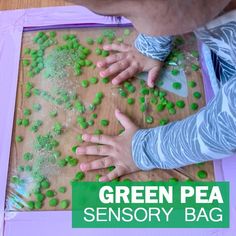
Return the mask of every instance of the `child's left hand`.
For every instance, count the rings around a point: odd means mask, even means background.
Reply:
[[[100,68],[107,68],[99,73],[101,77],[115,76],[112,81],[113,85],[117,85],[126,80],[131,78],[140,72],[147,71],[148,73],[147,85],[150,87],[154,87],[155,80],[156,80],[159,73],[163,65],[163,62],[153,59],[142,54],[135,48],[133,46],[125,44],[113,44],[109,45],[106,45],[102,48],[105,50],[112,51],[116,51],[118,52],[107,57],[102,61],[97,62],[97,66]]]
[[[88,146],[84,147],[78,147],[76,151],[78,155],[94,155],[101,156],[100,159],[91,162],[81,163],[80,167],[82,171],[86,171],[98,169],[102,169],[106,168],[110,166],[115,166],[115,169],[99,179],[99,181],[110,181],[114,179],[123,175],[135,172],[139,170],[135,164],[132,158],[132,153],[131,149],[132,138],[138,128],[128,117],[123,114],[118,110],[116,110],[115,113],[117,119],[125,129],[125,130],[121,135],[112,137],[105,135],[94,135],[84,134],[82,139],[86,142],[94,143],[95,145]]]

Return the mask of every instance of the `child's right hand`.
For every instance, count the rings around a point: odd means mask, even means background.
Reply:
[[[150,87],[154,87],[155,82],[163,64],[163,62],[147,57],[140,53],[137,49],[130,45],[124,44],[113,44],[109,45],[104,45],[103,49],[110,51],[118,51],[118,53],[109,56],[102,61],[97,62],[97,66],[100,68],[107,68],[99,73],[101,77],[115,76],[112,81],[113,85],[117,85],[126,80],[129,79],[139,73],[144,71],[148,72],[148,76],[147,85]]]

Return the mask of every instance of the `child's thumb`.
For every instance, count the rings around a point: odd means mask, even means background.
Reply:
[[[117,119],[126,130],[131,128],[135,126],[133,122],[128,117],[122,113],[121,112],[120,110],[116,109],[115,111],[115,115]]]

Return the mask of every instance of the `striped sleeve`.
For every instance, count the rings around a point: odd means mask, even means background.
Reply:
[[[145,170],[150,170],[155,168],[170,169],[210,160],[219,159],[236,153],[236,76],[222,86],[217,95],[207,106],[203,108],[197,113],[183,120],[171,123],[165,126],[148,129],[142,129],[137,131],[133,137],[132,142],[132,148],[133,160],[140,169]]]
[[[137,38],[136,39],[134,44],[138,51],[144,55],[160,61],[165,61],[165,60],[170,53],[172,49],[173,45],[173,37],[171,36],[156,36],[156,37],[145,35],[147,34],[139,34]]]

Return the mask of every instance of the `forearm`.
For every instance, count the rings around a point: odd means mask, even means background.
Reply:
[[[220,158],[231,155],[236,152],[236,78],[226,83],[220,91],[214,100],[196,114],[181,121],[174,122],[168,125],[144,130],[140,130],[133,136],[132,146],[133,158],[136,164],[140,169],[147,170],[157,168],[170,169],[191,164]]]

